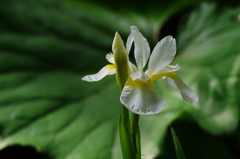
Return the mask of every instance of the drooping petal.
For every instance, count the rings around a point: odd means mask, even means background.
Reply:
[[[107,65],[101,69],[98,73],[92,75],[88,75],[83,77],[82,80],[90,82],[93,82],[98,81],[105,77],[105,76],[115,74],[116,72],[115,65]]]
[[[149,76],[151,76],[158,73],[159,72],[164,68],[170,64],[173,60],[176,53],[176,44],[175,39],[171,36],[167,36],[164,38],[159,42],[158,42],[153,51],[151,55],[149,60],[148,69],[146,72]]]
[[[126,107],[131,111],[137,114],[144,115],[156,114],[160,112],[163,108],[165,103],[163,99],[159,97],[154,86],[152,84],[149,86],[145,86],[133,87],[127,84],[125,84],[125,86],[123,89],[120,99],[122,104]]]
[[[135,58],[137,65],[138,69],[142,71],[142,70],[146,64],[148,60],[150,53],[150,48],[148,42],[139,31],[137,27],[135,26],[131,26],[131,31],[133,35],[134,41],[134,45],[135,47],[134,52]]]
[[[114,64],[115,62],[114,61],[114,57],[112,53],[110,53],[106,55],[106,59],[111,63]]]
[[[198,101],[198,97],[194,91],[190,88],[182,81],[180,77],[174,78],[167,77],[163,77],[163,79],[167,85],[168,85],[178,90],[181,94],[183,99],[188,102],[191,103],[196,103]]]

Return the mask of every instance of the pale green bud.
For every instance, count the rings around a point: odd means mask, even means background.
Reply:
[[[116,67],[116,78],[118,85],[120,89],[121,90],[122,90],[128,77],[128,65],[127,52],[125,48],[122,40],[120,35],[116,32],[115,35],[113,42],[112,49],[115,63]]]

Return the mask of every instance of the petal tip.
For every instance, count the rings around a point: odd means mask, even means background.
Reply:
[[[93,82],[93,80],[90,80],[89,76],[87,76],[89,75],[85,76],[82,78],[81,79],[81,80],[89,82]]]
[[[165,37],[161,40],[163,40],[164,39],[170,42],[176,43],[175,37],[174,39],[173,36],[169,35]]]
[[[192,98],[191,96],[191,101],[188,102],[192,104],[193,104],[197,102],[198,102],[199,99],[197,95],[195,94]]]
[[[133,33],[135,31],[139,31],[137,27],[135,25],[131,25],[133,26],[130,26],[130,29]]]

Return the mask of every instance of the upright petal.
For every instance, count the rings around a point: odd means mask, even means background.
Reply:
[[[152,85],[146,87],[146,86],[133,87],[129,85],[126,83],[124,88],[123,89],[120,99],[122,104],[126,107],[131,111],[137,114],[144,115],[156,114],[160,112],[163,109],[164,105],[165,104],[163,99],[159,97],[153,84],[150,84]]]
[[[132,32],[128,37],[126,45],[126,49],[129,55],[130,51],[134,38],[134,36]]]
[[[130,73],[136,72],[137,70],[136,66],[130,62],[129,57],[129,55],[131,48],[134,38],[134,36],[132,32],[128,37],[126,45],[126,48],[128,56],[127,56],[129,63],[128,61],[129,70],[130,68]]]
[[[105,76],[115,74],[116,71],[115,66],[116,65],[107,65],[101,69],[98,73],[92,75],[88,75],[83,77],[82,80],[90,82],[93,82],[98,81],[105,77]]]
[[[106,59],[111,63],[114,64],[115,62],[114,61],[114,57],[112,53],[110,53],[106,55]]]
[[[188,102],[191,103],[196,103],[198,101],[198,97],[195,92],[191,89],[182,81],[180,77],[174,78],[167,77],[163,77],[163,79],[167,85],[168,85],[178,90],[181,94],[183,99]]]
[[[149,45],[147,41],[139,31],[137,27],[135,26],[131,26],[131,31],[133,35],[135,48],[134,51],[135,58],[137,65],[138,69],[142,71],[142,70],[146,64],[148,60],[150,53],[150,49]]]
[[[133,64],[128,60],[129,72],[129,74],[131,74],[137,71],[138,71],[135,65]]]
[[[158,73],[159,72],[164,68],[170,64],[173,60],[176,53],[176,44],[175,40],[172,36],[168,36],[164,38],[159,42],[158,42],[153,51],[151,55],[149,60],[148,69],[146,72],[149,76],[151,76]]]

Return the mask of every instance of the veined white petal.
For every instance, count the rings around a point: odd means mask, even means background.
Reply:
[[[131,77],[133,81],[138,80],[146,82],[150,79],[150,77],[146,75],[146,74],[141,71],[137,71],[133,73],[129,76]]]
[[[137,27],[135,26],[131,26],[131,31],[133,35],[135,48],[134,51],[135,59],[137,64],[137,68],[142,71],[142,70],[146,64],[148,60],[150,53],[150,48],[148,42],[144,37],[139,31]]]
[[[158,96],[158,95],[154,86],[155,85],[153,85],[146,87],[132,87],[126,84],[124,88],[123,89],[120,99],[122,104],[126,107],[131,111],[137,114],[144,115],[156,114],[160,112],[163,108],[165,104],[164,100]]]
[[[114,57],[112,53],[110,53],[106,55],[106,59],[111,63],[114,64],[115,62],[114,61]]]
[[[153,51],[151,55],[149,60],[148,69],[146,72],[149,76],[151,76],[158,73],[159,72],[164,68],[170,64],[173,60],[176,53],[176,44],[175,39],[171,36],[167,36],[164,38],[159,42],[158,42]]]
[[[169,65],[164,68],[160,70],[161,71],[157,73],[173,72],[174,72],[180,69],[180,66],[176,65],[175,66]]]
[[[92,75],[88,75],[83,77],[82,80],[90,82],[93,82],[98,81],[105,77],[105,76],[114,74],[116,73],[116,69],[114,68],[115,69],[111,69],[110,70],[109,65],[108,65],[104,67],[97,73]]]
[[[188,102],[191,103],[196,103],[198,101],[198,97],[195,92],[191,89],[182,81],[180,77],[174,78],[175,79],[168,77],[163,77],[163,79],[167,85],[168,85],[178,90],[181,94],[183,99]]]
[[[130,53],[130,51],[134,38],[133,33],[131,33],[128,37],[126,45],[126,49],[128,54]]]

